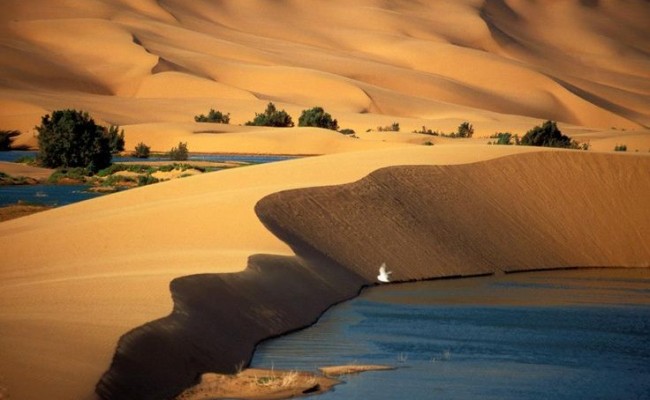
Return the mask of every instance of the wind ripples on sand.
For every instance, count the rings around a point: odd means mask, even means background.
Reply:
[[[645,291],[650,287],[649,270],[622,270],[618,271],[565,271],[460,281],[437,281],[383,287],[367,291],[359,298],[329,310],[314,327],[260,345],[252,365],[282,369],[312,369],[322,365],[356,363],[380,363],[401,367],[394,371],[368,373],[350,378],[333,392],[323,395],[324,399],[372,398],[377,399],[411,398],[462,399],[466,398],[511,399],[642,398],[650,392],[650,306]],[[477,293],[492,293],[481,302],[471,296]]]

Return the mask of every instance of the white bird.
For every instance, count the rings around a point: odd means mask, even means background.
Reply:
[[[376,278],[381,282],[387,283],[390,282],[389,277],[390,274],[392,274],[392,271],[387,271],[387,267],[385,263],[382,263],[382,264],[379,269],[379,274]]]

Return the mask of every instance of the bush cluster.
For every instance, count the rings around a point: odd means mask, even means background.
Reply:
[[[332,118],[330,114],[324,111],[323,107],[314,107],[308,110],[303,110],[301,115],[299,119],[299,127],[317,127],[326,129],[337,130],[339,128],[337,120]]]
[[[215,123],[229,124],[230,120],[230,114],[225,114],[220,111],[215,110],[211,108],[207,115],[201,114],[194,117],[196,122]]]
[[[273,103],[268,103],[266,110],[262,113],[257,113],[252,121],[246,122],[246,125],[251,126],[282,127],[293,127],[294,124],[290,115],[284,110],[278,111],[276,107]]]

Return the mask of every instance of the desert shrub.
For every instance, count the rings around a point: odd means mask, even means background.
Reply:
[[[400,124],[397,122],[393,122],[391,125],[382,127],[378,127],[377,130],[380,132],[385,132],[383,131],[390,132],[399,132],[400,130]]]
[[[346,135],[354,135],[356,132],[352,129],[347,128],[339,130],[339,133]]]
[[[174,147],[170,150],[169,157],[171,160],[178,161],[185,161],[189,158],[189,153],[188,148],[186,143],[179,142],[179,143],[178,147]]]
[[[108,139],[106,135],[106,128],[95,124],[94,120],[85,112],[69,109],[55,111],[42,117],[41,125],[37,127],[39,148],[38,159],[43,166],[53,168],[65,167],[63,168],[77,167],[86,168],[93,173],[110,165],[112,156]]]
[[[433,146],[434,144],[433,142],[429,141],[425,141],[423,144],[423,145],[428,146]]]
[[[441,133],[440,132],[431,130],[432,129],[427,129],[426,126],[422,126],[421,130],[414,130],[413,133],[425,134],[433,136],[440,136]]]
[[[12,144],[15,137],[20,135],[20,131],[16,130],[0,130],[0,151],[8,151],[12,149]]]
[[[269,103],[265,111],[260,114],[256,113],[255,118],[251,121],[246,122],[246,125],[253,126],[285,127],[293,127],[294,124],[290,115],[284,110],[278,111],[276,107],[273,103]]]
[[[143,186],[151,184],[158,183],[159,181],[158,179],[150,175],[142,175],[138,177],[138,181],[137,182],[138,186]]]
[[[78,182],[84,182],[88,180],[88,176],[94,172],[86,168],[82,167],[75,167],[73,168],[60,168],[55,171],[48,179],[48,183],[58,183],[64,180]]]
[[[133,157],[142,158],[144,159],[149,158],[150,154],[150,147],[146,145],[142,142],[141,142],[135,147],[135,151],[132,154]]]
[[[521,145],[566,148],[577,148],[578,144],[569,137],[563,134],[557,126],[556,122],[548,120],[544,122],[541,126],[537,126],[528,131],[521,139]]]
[[[125,140],[124,135],[124,129],[120,130],[119,126],[115,126],[111,125],[105,133],[105,135],[108,140],[110,150],[112,154],[118,153],[124,151]]]
[[[336,119],[332,119],[332,117],[329,113],[325,112],[322,107],[314,107],[308,110],[303,110],[301,115],[299,119],[299,126],[304,127],[317,127],[334,130],[338,130],[338,124]]]
[[[495,139],[497,139],[491,144],[500,145],[506,145],[519,144],[519,141],[518,136],[508,132],[499,132],[489,137]],[[513,141],[514,138],[514,143]]]
[[[194,117],[196,122],[215,123],[229,124],[230,120],[230,113],[225,114],[220,111],[215,110],[211,108],[207,115],[201,114]]]
[[[468,122],[464,122],[459,125],[459,126],[455,135],[455,137],[462,138],[470,138],[472,137],[474,133],[474,129],[472,125]]]
[[[614,147],[614,151],[626,152],[627,150],[627,146],[624,144],[620,145],[617,145]]]

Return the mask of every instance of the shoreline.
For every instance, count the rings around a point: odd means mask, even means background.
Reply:
[[[385,260],[396,281],[408,281],[584,267],[648,267],[650,246],[639,240],[650,216],[645,204],[650,159],[575,154],[531,153],[482,163],[455,166],[393,167],[378,170],[359,181],[344,185],[293,190],[271,194],[258,202],[255,211],[265,227],[291,247],[296,256],[253,255],[249,259],[248,268],[241,273],[193,275],[175,279],[170,285],[175,310],[168,316],[132,330],[120,339],[111,367],[97,385],[97,393],[104,399],[162,399],[174,395],[195,383],[196,377],[205,372],[235,372],[237,364],[248,364],[256,347],[261,341],[293,332],[313,324],[323,313],[334,305],[357,296],[363,288],[374,284],[378,265]],[[485,193],[493,176],[503,180],[503,169],[521,171],[501,184],[517,186],[528,180],[538,183],[536,214],[530,214],[530,204],[512,204],[508,214],[492,209],[499,206],[499,189]],[[533,158],[534,165],[553,165],[557,168],[571,170],[584,161],[588,156],[602,168],[614,171],[624,162],[630,180],[639,183],[631,188],[616,179],[602,182],[602,175],[586,172],[549,179],[546,170],[533,170],[524,168]],[[546,206],[547,197],[573,193],[563,187],[580,188],[601,212],[598,219],[584,220],[582,205],[570,199],[551,210]],[[510,232],[503,241],[480,241],[466,226],[472,226],[480,232]],[[474,215],[482,215],[481,222],[465,217],[468,204],[459,199],[487,199],[479,206],[472,202]],[[613,189],[628,191],[614,207],[603,193]],[[564,230],[572,230],[574,240],[569,244],[547,239],[563,235]],[[598,232],[611,239],[603,243],[581,240]],[[526,232],[526,240],[513,247],[509,239],[519,232]],[[545,212],[561,213],[563,225],[559,226]],[[417,185],[417,191],[411,185],[434,180],[436,185]],[[365,196],[383,200],[369,204]],[[641,243],[633,249],[620,243]],[[458,180],[473,183],[453,187]],[[435,209],[427,202],[436,198]],[[449,197],[452,188],[461,192]],[[455,234],[455,229],[465,233],[465,237]],[[181,372],[177,365],[187,366]]]

